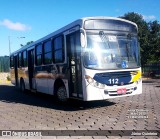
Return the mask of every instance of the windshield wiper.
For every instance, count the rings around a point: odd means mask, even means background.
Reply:
[[[131,45],[129,40],[131,40],[131,34],[128,34],[127,36],[126,49],[127,53],[128,61],[130,60],[129,57],[129,47],[128,49],[129,45]]]
[[[126,49],[128,61],[129,61],[129,53],[128,46],[128,42],[126,42]]]
[[[103,31],[100,31],[99,34],[100,37],[103,42],[105,43],[107,47],[111,48],[109,42],[108,44],[108,40],[106,36]]]
[[[103,42],[105,43],[108,48],[109,46],[109,50],[111,47],[106,36],[103,31],[100,31],[99,34],[100,37]],[[113,54],[111,52],[111,59],[113,63]]]

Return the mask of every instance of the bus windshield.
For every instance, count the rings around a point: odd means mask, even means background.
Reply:
[[[117,69],[136,68],[140,66],[139,51],[138,45],[137,38],[136,36],[131,36],[130,34],[126,35],[121,35],[121,36],[105,34],[102,32],[98,33],[100,34],[88,34],[87,37],[87,48],[84,55],[83,61],[86,68],[99,69]]]

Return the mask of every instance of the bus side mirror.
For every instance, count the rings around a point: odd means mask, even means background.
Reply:
[[[82,47],[84,48],[86,45],[86,41],[85,30],[81,28],[80,31],[80,42]]]

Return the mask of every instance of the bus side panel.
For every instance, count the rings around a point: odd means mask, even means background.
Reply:
[[[53,95],[54,93],[53,94],[54,90],[54,86],[55,80],[53,79],[49,79],[47,80],[48,90],[48,94]]]
[[[47,65],[45,66],[41,66],[35,67],[35,74],[34,76],[36,84],[36,89],[39,93],[40,92],[48,94],[52,94],[53,96],[53,93],[54,83],[58,73],[58,71],[55,65]]]
[[[48,79],[43,77],[40,77],[36,79],[37,91],[40,92],[48,94]]]
[[[25,88],[27,89],[30,89],[29,84],[28,70],[28,68],[26,67],[22,67],[18,68],[18,78],[19,76],[18,81],[20,86],[20,81],[22,78],[25,84]]]
[[[62,79],[63,82],[66,87],[68,93],[68,86],[67,88],[68,82],[68,80],[67,80],[65,75],[66,67],[65,65],[60,66],[52,65],[47,65],[45,66],[35,67],[35,75],[36,85],[36,89],[39,93],[40,92],[53,95],[54,93],[54,86],[56,79]]]

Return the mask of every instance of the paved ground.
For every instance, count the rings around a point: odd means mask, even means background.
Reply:
[[[67,104],[60,104],[52,97],[47,95],[30,93],[24,94],[22,93],[13,86],[9,84],[0,84],[0,130],[59,130],[55,132],[51,132],[48,134],[58,134],[63,130],[67,130],[67,132],[71,132],[71,137],[67,136],[47,137],[37,137],[37,139],[42,138],[78,138],[83,138],[90,139],[99,138],[97,139],[106,138],[120,138],[133,139],[146,138],[155,139],[159,137],[155,136],[121,136],[128,133],[132,132],[126,130],[158,130],[160,133],[160,79],[158,80],[147,80],[143,81],[143,94],[136,96],[127,97],[107,100],[107,101],[82,102],[78,101],[72,101]],[[96,132],[101,135],[105,132],[108,136],[97,136],[92,132]],[[79,136],[72,136],[73,129],[77,131]],[[87,134],[92,136],[82,136]],[[86,130],[95,130],[91,132]],[[118,136],[109,136],[110,135],[114,135],[114,134]],[[5,137],[0,137],[1,138],[7,138]],[[47,134],[46,132],[43,134]],[[99,132],[102,131],[103,133]]]

